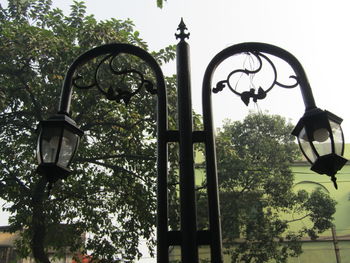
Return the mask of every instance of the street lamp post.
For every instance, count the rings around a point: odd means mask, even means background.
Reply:
[[[77,82],[76,70],[86,63],[100,56],[106,56],[103,60],[114,59],[123,53],[135,56],[147,63],[155,75],[156,85],[145,78],[142,73],[135,70],[117,71],[111,68],[112,74],[120,75],[132,72],[138,74],[141,79],[141,83],[136,91],[132,92],[111,89],[106,92],[100,88],[97,78],[88,88],[97,87],[108,99],[127,102],[142,88],[157,96],[157,192],[157,263],[169,263],[169,246],[181,246],[181,263],[198,263],[198,246],[206,245],[210,247],[211,263],[223,263],[217,175],[214,130],[212,118],[212,110],[211,95],[227,87],[241,98],[246,105],[251,99],[255,101],[265,98],[268,92],[275,86],[286,88],[300,87],[306,109],[305,114],[293,132],[298,138],[303,152],[309,161],[314,163],[313,167],[315,171],[329,175],[335,184],[335,174],[344,164],[346,160],[342,156],[344,149],[343,137],[340,125],[341,119],[332,114],[322,111],[316,107],[312,92],[304,71],[297,59],[285,50],[268,44],[258,43],[246,43],[235,45],[225,49],[214,57],[206,69],[203,81],[203,111],[204,131],[193,131],[190,78],[189,46],[185,39],[189,37],[186,26],[181,19],[176,38],[180,40],[177,46],[177,74],[179,130],[168,130],[167,98],[164,77],[159,66],[153,57],[143,49],[127,44],[109,44],[100,46],[88,51],[76,59],[67,71],[62,90],[58,113],[52,118],[40,123],[41,130],[38,142],[38,154],[39,166],[38,170],[47,176],[47,180],[52,183],[61,178],[68,176],[69,171],[68,167],[78,146],[79,139],[83,133],[69,116],[72,90],[73,87],[82,88]],[[181,207],[180,214],[181,226],[180,231],[170,231],[168,224],[168,179],[167,175],[168,151],[168,145],[171,141],[179,144],[180,203]],[[194,171],[194,143],[203,143],[205,148],[206,172],[209,214],[209,229],[200,231],[197,228]],[[259,73],[263,60],[270,64],[275,75],[272,85],[264,90],[261,86],[257,92],[253,89],[240,93],[232,88],[229,80],[231,76],[238,73],[247,75]],[[254,55],[261,66],[254,70],[240,69],[232,71],[226,80],[219,81],[214,89],[211,81],[215,70],[223,61],[232,56],[243,53]],[[268,55],[279,57],[285,61],[293,68],[295,75],[291,77],[296,81],[293,85],[285,85],[277,81],[277,70]]]

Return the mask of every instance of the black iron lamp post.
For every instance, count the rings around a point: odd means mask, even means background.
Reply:
[[[185,24],[181,20],[176,38],[180,40],[177,46],[177,77],[179,130],[168,130],[167,98],[164,77],[159,66],[153,57],[143,49],[127,44],[110,44],[97,47],[85,53],[76,59],[70,67],[64,80],[58,114],[47,121],[42,121],[38,145],[39,170],[52,175],[54,179],[67,177],[69,171],[68,167],[76,150],[79,139],[83,133],[76,126],[73,120],[69,118],[72,87],[88,89],[98,88],[108,99],[127,103],[139,90],[144,89],[157,96],[157,187],[157,263],[169,263],[169,246],[181,246],[181,263],[198,263],[198,247],[205,245],[210,247],[211,263],[223,263],[217,175],[214,130],[212,118],[212,107],[211,96],[227,87],[242,99],[245,104],[265,98],[268,92],[275,86],[286,88],[300,87],[306,108],[305,114],[293,132],[299,139],[303,152],[308,160],[313,163],[313,170],[320,173],[325,173],[333,177],[336,171],[341,168],[346,160],[341,157],[343,150],[343,137],[340,126],[341,119],[332,114],[319,110],[315,104],[311,89],[302,66],[294,56],[282,49],[268,44],[258,43],[244,43],[232,46],[223,50],[214,57],[207,67],[203,81],[203,111],[204,131],[193,131],[192,124],[192,114],[190,78],[189,47],[185,39],[189,37]],[[102,61],[115,60],[122,54],[128,54],[138,57],[150,67],[155,76],[155,85],[145,78],[142,73],[135,70],[114,70],[110,61],[111,74],[120,75],[127,74],[131,72],[138,74],[141,80],[137,90],[133,93],[118,89],[111,89],[104,91],[99,84],[99,79],[95,78],[94,83],[86,87],[81,87],[77,82],[76,70],[86,63],[98,57],[103,57]],[[209,229],[201,231],[197,230],[194,167],[194,143],[204,143],[205,147],[206,172],[209,214]],[[173,231],[169,229],[168,198],[168,145],[171,141],[179,144],[179,155],[181,231]],[[259,73],[264,60],[273,68],[274,76],[271,86],[266,88],[260,87],[257,91],[251,88],[247,91],[240,93],[232,86],[229,79],[236,74],[250,75]],[[224,60],[238,54],[248,54],[254,56],[258,62],[257,68],[250,70],[243,68],[232,71],[225,80],[219,81],[214,89],[211,81],[215,70]],[[290,77],[296,82],[291,85],[285,85],[278,81],[277,70],[269,56],[270,55],[277,57],[285,61],[293,68],[295,75]],[[327,151],[317,142],[324,141],[327,145]],[[100,63],[95,71],[95,77],[99,69]]]

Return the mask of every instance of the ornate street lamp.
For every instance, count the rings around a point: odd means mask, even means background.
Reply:
[[[340,125],[342,121],[342,119],[332,113],[315,108],[311,110],[306,111],[304,115],[300,120],[292,133],[293,135],[297,136],[299,145],[305,157],[312,165],[311,169],[320,174],[325,174],[331,177],[332,180],[336,189],[338,188],[337,186],[335,174],[344,166],[347,161],[346,159],[342,157],[344,150],[344,136]]]
[[[46,120],[42,121],[39,123],[40,131],[37,146],[38,172],[46,175],[49,182],[53,183],[59,179],[65,179],[71,171],[68,168],[77,149],[80,138],[84,133],[78,128],[73,120],[64,114],[58,114]]]
[[[306,113],[293,132],[303,144],[302,149],[309,161],[315,161],[313,167],[314,171],[325,173],[331,176],[341,167],[344,161],[340,156],[343,151],[342,133],[339,125],[340,119],[329,113],[320,111],[315,104],[311,89],[302,66],[294,56],[282,49],[268,44],[258,43],[243,43],[226,48],[215,56],[206,69],[203,81],[203,113],[204,131],[192,131],[192,114],[189,51],[189,46],[185,40],[189,35],[185,24],[181,20],[176,38],[180,40],[177,46],[177,77],[179,130],[168,130],[167,95],[164,78],[160,68],[155,59],[146,51],[138,47],[127,44],[109,44],[100,46],[86,52],[76,59],[67,71],[62,90],[58,113],[54,118],[41,122],[42,130],[39,137],[38,150],[39,170],[52,175],[53,180],[66,177],[69,172],[68,167],[76,150],[78,141],[82,133],[75,125],[74,121],[69,118],[72,88],[86,89],[96,88],[109,99],[127,104],[137,92],[143,89],[157,96],[157,222],[157,263],[169,263],[169,246],[181,246],[181,263],[198,263],[198,246],[210,246],[211,263],[222,263],[222,240],[221,233],[214,131],[212,116],[212,105],[211,96],[227,87],[233,92],[241,97],[242,101],[247,105],[251,99],[255,102],[266,97],[268,92],[275,86],[286,88],[300,87],[306,109]],[[201,231],[197,230],[194,166],[194,143],[204,143],[205,149],[209,223],[209,229]],[[169,230],[168,197],[168,144],[173,142],[179,144],[180,209],[181,231],[173,231]],[[236,74],[254,75],[260,72],[264,60],[273,68],[274,78],[271,85],[266,88],[260,87],[257,91],[253,88],[240,93],[230,84],[230,78]],[[120,76],[131,73],[138,75],[140,82],[136,90],[131,92],[118,88],[109,88],[106,92],[101,86],[97,77],[99,69],[103,62],[108,62],[111,74]],[[238,54],[249,54],[255,56],[259,64],[256,69],[250,70],[244,68],[233,70],[226,79],[218,82],[214,89],[212,83],[212,78],[216,68],[225,60]],[[113,61],[118,60],[119,56],[127,54],[139,58],[148,65],[155,75],[155,84],[144,77],[142,73],[134,69],[113,69]],[[268,55],[279,57],[285,61],[293,68],[295,75],[290,77],[296,81],[293,85],[285,85],[278,81],[277,70]],[[78,69],[88,62],[103,56],[94,73],[94,82],[84,87],[78,84],[80,77],[75,73]],[[322,140],[328,143],[328,151],[322,150],[316,142]],[[304,146],[309,145],[313,153]]]
[[[262,43],[242,43],[228,48],[219,53],[208,66],[206,77],[204,81],[205,91],[210,89],[209,83],[215,68],[227,58],[239,54],[246,54],[254,56],[258,62],[258,66],[254,69],[250,69],[242,68],[233,70],[226,79],[218,82],[213,90],[215,94],[227,87],[234,93],[239,96],[244,103],[248,105],[251,99],[255,102],[266,98],[268,92],[276,86],[284,88],[293,88],[299,86],[301,91],[305,106],[305,113],[291,133],[297,137],[300,148],[305,157],[312,165],[311,169],[320,174],[325,174],[331,177],[335,187],[337,190],[337,186],[335,174],[344,166],[347,160],[341,156],[344,154],[344,138],[341,126],[342,119],[331,113],[317,108],[314,99],[311,88],[301,64],[292,54],[278,47]],[[239,92],[231,85],[230,78],[237,74],[243,74],[249,76],[257,74],[262,70],[264,62],[272,68],[273,76],[270,86],[265,89],[259,87],[257,91],[251,88],[249,91]],[[272,55],[281,59],[289,64],[296,74],[289,77],[295,80],[291,85],[284,84],[278,81],[278,71],[268,54]],[[209,91],[202,95],[209,97]],[[210,114],[208,112],[204,117]]]

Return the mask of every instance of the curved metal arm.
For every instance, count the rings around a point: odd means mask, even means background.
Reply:
[[[66,74],[62,88],[59,109],[59,113],[65,114],[69,114],[71,100],[72,88],[74,86],[78,88],[82,88],[87,89],[95,86],[109,99],[118,101],[122,100],[127,104],[131,97],[137,93],[143,86],[152,94],[160,92],[158,87],[164,87],[161,92],[160,97],[165,96],[165,81],[161,70],[155,59],[146,51],[138,47],[128,44],[113,43],[100,46],[87,51],[76,59],[69,68]],[[101,65],[108,60],[111,74],[116,75],[136,74],[140,79],[140,83],[135,91],[131,92],[120,90],[115,90],[111,87],[105,92],[98,84],[97,73]],[[154,89],[153,84],[148,80],[144,78],[142,73],[134,69],[122,70],[117,70],[112,67],[112,64],[115,58],[121,54],[127,54],[135,56],[146,62],[155,73],[158,89]],[[77,69],[96,58],[101,56],[105,56],[96,67],[94,74],[94,83],[84,87],[77,84],[77,82],[81,77],[76,75]]]
[[[212,253],[215,253],[218,261],[220,257],[221,238],[220,215],[218,207],[219,200],[218,193],[217,163],[216,158],[215,142],[212,112],[212,103],[211,98],[212,92],[219,92],[226,84],[234,93],[238,94],[229,86],[229,79],[234,73],[252,74],[256,73],[261,69],[262,63],[262,57],[272,66],[275,76],[273,83],[266,91],[260,88],[257,95],[252,89],[250,92],[239,94],[246,104],[252,96],[254,100],[266,98],[266,93],[275,85],[286,88],[292,88],[299,84],[307,111],[316,107],[312,92],[305,73],[302,66],[296,58],[288,52],[278,47],[272,45],[260,43],[242,43],[227,48],[220,52],[212,59],[207,68],[204,76],[203,83],[202,97],[204,130],[206,135],[206,164],[208,185],[209,219],[211,227],[214,230],[212,238],[216,240],[215,244],[212,248]],[[231,72],[227,79],[219,82],[217,86],[212,91],[212,78],[215,70],[225,59],[241,53],[252,53],[257,59],[260,65],[254,70],[241,69]],[[297,81],[292,85],[285,85],[277,81],[277,72],[271,60],[263,54],[270,54],[279,57],[288,63],[293,69],[296,76],[291,77]]]
[[[238,54],[246,53],[250,53],[257,57],[260,65],[259,65],[258,69],[250,71],[246,69],[241,69],[233,71],[229,76],[227,80],[221,81],[218,84],[212,91],[217,92],[224,88],[225,83],[235,93],[241,96],[243,101],[252,97],[255,101],[265,97],[267,92],[271,90],[274,85],[286,88],[296,87],[298,83],[300,87],[306,110],[314,109],[316,106],[310,85],[305,72],[300,62],[290,53],[283,49],[273,45],[263,43],[250,42],[246,43],[243,43],[231,46],[223,50],[212,59],[206,70],[203,82],[203,106],[208,104],[207,100],[210,95],[212,86],[211,82],[214,71],[225,59]],[[259,71],[262,63],[261,58],[265,59],[272,67],[275,74],[273,85],[266,90],[259,89],[259,93],[255,95],[253,91],[238,93],[229,85],[228,79],[235,73],[240,72],[249,75]],[[277,74],[276,69],[271,60],[266,56],[263,53],[269,54],[280,58],[289,64],[295,72],[295,76],[290,76],[296,80],[296,83],[292,85],[285,85],[277,81]],[[248,98],[244,98],[244,96],[248,96]],[[203,109],[207,108],[206,105]]]
[[[158,142],[157,149],[157,197],[158,201],[157,206],[157,252],[158,262],[167,262],[162,258],[168,258],[168,246],[169,242],[168,229],[168,191],[167,186],[168,182],[167,173],[168,153],[167,144],[169,139],[168,130],[168,120],[167,97],[164,77],[160,67],[154,58],[146,51],[138,47],[128,44],[115,43],[103,45],[92,49],[79,56],[72,64],[67,71],[62,88],[59,106],[59,113],[69,115],[70,105],[71,101],[72,87],[83,88],[88,89],[96,86],[107,98],[118,101],[123,100],[126,104],[131,97],[143,87],[152,94],[157,93],[157,138]],[[95,71],[95,83],[84,87],[78,85],[76,81],[80,79],[74,76],[78,68],[100,56],[106,56],[97,67],[99,67],[103,61],[110,59],[110,70],[113,75],[120,75],[132,73],[137,75],[141,79],[141,83],[135,91],[130,93],[120,92],[117,90],[110,88],[105,92],[101,90],[96,80],[96,76],[98,68]],[[150,81],[143,78],[142,73],[136,70],[118,70],[111,68],[111,61],[120,54],[129,54],[137,57],[147,64],[154,72],[156,79],[156,89]]]

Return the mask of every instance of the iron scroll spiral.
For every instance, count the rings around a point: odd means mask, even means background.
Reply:
[[[61,98],[59,109],[59,113],[69,114],[71,95],[73,87],[80,89],[86,89],[97,88],[99,92],[103,94],[107,99],[115,101],[118,103],[122,102],[127,105],[134,96],[140,93],[142,89],[151,94],[156,94],[162,98],[166,96],[164,76],[158,64],[152,56],[146,51],[136,46],[128,44],[113,43],[100,46],[92,49],[79,56],[72,64],[66,74],[62,89]],[[92,74],[87,74],[84,76],[91,76],[87,82],[84,77],[78,73],[80,69],[89,63],[93,63],[93,68],[89,67],[89,72],[92,71]],[[122,59],[123,55],[135,57],[139,63],[118,63],[118,60]],[[148,75],[151,71],[155,77],[156,85],[153,82]],[[105,76],[100,78],[99,73],[103,68]],[[118,81],[113,82],[115,77],[119,78]],[[109,81],[107,87],[105,79]]]
[[[143,73],[138,70],[131,68],[119,70],[113,66],[113,62],[118,59],[118,56],[122,54],[119,52],[114,53],[106,55],[98,64],[94,71],[94,75],[93,82],[88,85],[82,85],[78,82],[84,78],[80,74],[76,75],[73,79],[72,85],[79,89],[89,89],[95,87],[104,95],[105,95],[107,99],[112,100],[119,102],[123,101],[127,105],[133,96],[134,96],[140,92],[142,88],[143,88],[151,94],[156,94],[157,92],[152,82],[144,77]],[[103,89],[102,85],[100,83],[101,81],[98,74],[101,68],[106,61],[108,63],[109,71],[110,75],[120,76],[121,80],[114,84],[109,86],[107,90]],[[134,88],[129,90],[125,88],[126,83],[125,79],[132,75],[136,75],[136,78],[133,78],[135,83],[133,84]]]
[[[289,78],[294,80],[294,83],[290,84],[285,84],[278,81],[278,72],[276,67],[269,56],[264,53],[266,53],[281,58],[289,64],[295,70],[292,64],[283,57],[285,53],[271,45],[261,43],[243,43],[242,47],[244,47],[244,44],[247,44],[247,51],[242,48],[241,51],[235,53],[230,55],[231,56],[241,54],[251,55],[255,57],[258,64],[255,69],[240,68],[234,70],[229,73],[226,79],[219,81],[216,85],[212,90],[215,94],[221,91],[226,87],[228,87],[230,91],[239,96],[244,103],[248,105],[251,99],[255,102],[264,99],[271,90],[276,86],[284,88],[294,88],[301,84],[300,79],[297,74],[289,76]],[[271,85],[267,87],[263,87],[259,86],[257,90],[254,88],[250,88],[250,90],[241,92],[237,91],[236,86],[231,85],[230,80],[234,75],[240,74],[250,76],[252,76],[261,72],[265,61],[272,69],[273,74],[272,78]],[[272,48],[274,52],[269,51]],[[264,49],[267,47],[266,52]],[[260,46],[261,50],[258,50]]]

